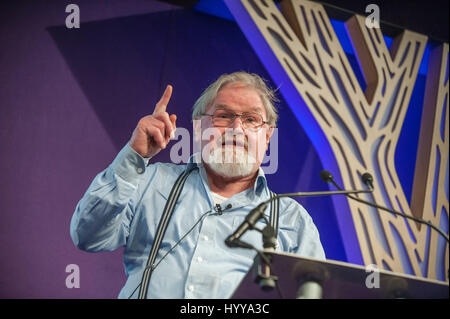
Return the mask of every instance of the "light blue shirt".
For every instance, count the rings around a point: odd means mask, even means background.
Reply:
[[[204,214],[210,211],[202,220],[158,266],[153,272],[148,289],[147,298],[230,298],[253,263],[256,252],[252,250],[227,247],[224,242],[227,236],[233,233],[242,222],[248,213],[260,203],[270,197],[266,179],[261,167],[254,187],[233,196],[221,204],[222,209],[231,204],[232,208],[224,211],[221,215],[214,210],[215,204],[212,200],[211,193],[203,165],[192,156],[188,165],[179,165],[168,163],[156,163],[146,166],[146,161],[127,144],[120,152],[109,167],[97,175],[77,206],[71,221],[70,232],[74,244],[80,249],[91,252],[112,251],[120,247],[125,247],[123,259],[127,280],[118,297],[127,299],[140,283],[163,210],[173,185],[180,174],[186,169],[196,165],[199,169],[194,170],[187,179],[168,226],[155,263],[159,261],[191,228]],[[279,213],[278,251],[283,251],[320,259],[325,259],[324,251],[320,242],[318,231],[311,218],[303,207],[291,198],[281,198]],[[254,230],[248,230],[241,239],[262,250],[262,234]],[[255,225],[260,229],[264,228],[266,222],[260,221]],[[138,288],[131,298],[138,297]],[[265,213],[269,219],[269,206]]]

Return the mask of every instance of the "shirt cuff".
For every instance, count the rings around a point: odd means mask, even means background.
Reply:
[[[136,186],[144,173],[150,159],[151,158],[144,158],[140,155],[127,143],[123,149],[119,153],[114,160],[110,166],[114,173],[118,175],[123,179],[128,182]]]

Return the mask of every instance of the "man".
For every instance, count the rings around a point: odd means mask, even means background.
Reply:
[[[155,163],[148,165],[149,160],[167,146],[176,128],[176,116],[168,114],[166,110],[172,93],[172,86],[168,86],[161,100],[157,103],[153,113],[140,120],[129,142],[120,152],[110,166],[96,177],[77,207],[71,222],[71,237],[78,248],[91,252],[111,251],[125,245],[124,264],[128,279],[118,298],[229,298],[253,263],[255,251],[241,248],[229,248],[224,240],[238,228],[252,209],[271,196],[264,173],[260,167],[277,119],[273,93],[258,75],[241,72],[223,75],[205,90],[194,106],[193,113],[195,141],[199,143],[201,152],[194,154],[187,165],[178,165],[167,163]],[[282,198],[279,203],[277,250],[321,259],[325,258],[317,230],[310,216],[294,199]],[[249,229],[240,239],[262,250],[261,233]],[[264,228],[266,222],[262,219],[255,226],[260,229]],[[172,212],[170,219],[162,218],[171,208]],[[169,205],[175,193],[179,195],[175,203]],[[180,176],[185,176],[183,186],[179,186]],[[160,242],[159,251],[151,248]]]

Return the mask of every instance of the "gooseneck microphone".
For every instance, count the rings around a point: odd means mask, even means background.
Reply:
[[[373,188],[369,188],[368,190],[348,190],[330,191],[308,192],[300,192],[279,194],[261,203],[248,214],[242,224],[237,228],[235,232],[226,238],[225,243],[228,247],[233,247],[250,248],[249,245],[239,239],[247,230],[252,229],[256,229],[254,226],[259,220],[263,218],[265,209],[270,202],[283,197],[307,197],[320,196],[339,195],[343,195],[363,193],[369,193],[373,191]]]
[[[363,183],[371,189],[374,189],[373,183],[373,179],[372,175],[366,172],[361,177],[361,178],[363,181]],[[331,178],[333,181],[332,175]],[[339,186],[338,189],[340,189]],[[330,174],[331,176],[331,173]]]
[[[234,233],[226,238],[225,242],[228,247],[232,247],[251,248],[244,242],[240,241],[240,237],[249,229],[253,229],[253,227],[256,223],[262,217],[267,206],[270,201],[268,202],[264,202],[260,204],[249,213],[246,217],[244,221],[237,229]]]
[[[395,214],[415,221],[419,223],[424,224],[431,228],[435,230],[445,238],[449,243],[449,237],[440,229],[429,222],[422,219],[399,212],[389,208],[378,205],[378,204],[367,201],[355,196],[353,196],[350,194],[346,194],[347,197],[357,201],[375,208]],[[333,184],[337,189],[342,190],[342,188],[335,182],[331,173],[326,170],[322,170],[320,174],[321,179],[327,183]],[[364,173],[361,178],[365,185],[367,185],[370,189],[374,190],[373,183],[373,177],[368,173]]]

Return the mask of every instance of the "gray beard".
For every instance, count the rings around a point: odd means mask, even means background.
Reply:
[[[218,147],[211,153],[207,161],[208,165],[213,171],[219,175],[232,178],[237,177],[245,177],[250,175],[253,173],[256,163],[256,159],[248,153],[245,149],[230,147]]]

